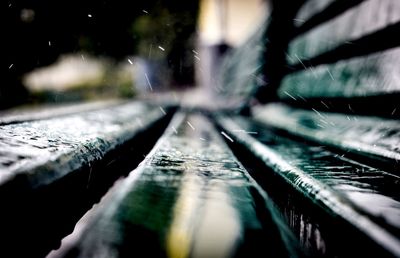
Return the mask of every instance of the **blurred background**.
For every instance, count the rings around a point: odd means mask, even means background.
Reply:
[[[16,106],[49,103],[61,103],[116,98],[134,98],[174,91],[178,92],[195,87],[213,87],[220,56],[230,48],[240,45],[257,27],[256,25],[267,12],[266,1],[258,0],[200,0],[196,1],[170,0],[125,1],[119,0],[86,1],[70,0],[52,1],[48,0],[11,0],[2,3],[7,5],[3,54],[2,62],[3,78],[0,88],[0,109],[7,109]]]

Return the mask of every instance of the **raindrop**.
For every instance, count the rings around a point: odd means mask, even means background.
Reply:
[[[332,74],[328,68],[327,67],[327,71],[333,81],[335,80]]]
[[[316,110],[317,109],[312,108],[313,111],[320,117],[324,119],[325,118],[321,113]]]
[[[299,23],[303,23],[306,21],[304,19],[300,19],[296,18],[298,19],[294,19],[292,20]]]
[[[187,120],[187,124],[192,128],[190,129],[195,130],[194,126],[188,121]]]
[[[321,101],[320,101],[328,110],[329,108],[329,107],[325,102]]]
[[[161,111],[165,116],[166,114],[166,113],[164,109],[160,106],[161,107],[159,107]]]
[[[232,142],[234,142],[234,140],[223,131],[221,131],[221,134],[225,137]]]
[[[284,91],[285,94],[294,100],[296,101],[298,100],[286,91]]]
[[[145,72],[145,77],[147,81],[149,87],[152,92],[153,90],[153,89],[149,79],[146,73]]]

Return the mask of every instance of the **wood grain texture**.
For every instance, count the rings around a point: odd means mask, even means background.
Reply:
[[[376,95],[382,94],[395,93],[400,91],[400,70],[398,69],[400,62],[400,48],[395,48],[384,52],[372,54],[364,57],[359,57],[341,61],[328,65],[322,65],[315,67],[309,67],[303,71],[288,75],[284,79],[279,90],[279,94],[281,98],[290,98],[290,96],[299,98],[322,97],[350,97]]]
[[[348,10],[344,13],[329,21],[315,28],[304,35],[302,35],[290,43],[288,53],[288,60],[290,64],[298,63],[300,59],[309,59],[332,49],[342,44],[351,44],[352,41],[365,35],[384,28],[389,25],[394,23],[400,21],[400,2],[396,0],[368,0]],[[322,9],[327,1],[312,1],[319,3],[314,5],[310,5],[309,9]],[[299,17],[303,17],[300,11]]]

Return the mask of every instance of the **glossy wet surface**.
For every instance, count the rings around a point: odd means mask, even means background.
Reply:
[[[335,190],[349,199],[358,206],[369,213],[375,216],[384,218],[386,222],[400,229],[400,186],[400,177],[395,176],[378,169],[358,163],[346,158],[346,154],[340,154],[334,153],[328,150],[323,146],[317,146],[294,141],[280,136],[265,128],[254,123],[248,123],[244,120],[235,120],[241,128],[247,131],[258,132],[252,136],[272,149],[276,151],[293,166],[298,168],[319,181]]]
[[[384,158],[390,168],[392,173],[397,174],[400,160],[400,122],[396,120],[384,119],[376,117],[370,117],[329,113],[316,110],[310,111],[291,108],[282,104],[273,104],[257,108],[254,112],[254,119],[267,125],[274,126],[287,131],[293,134],[328,145],[329,144],[346,151]],[[326,110],[329,110],[329,106],[324,102]]]
[[[143,156],[149,152],[164,130],[171,117],[170,109],[167,114],[160,111],[159,106],[152,106],[137,102],[130,102],[118,106],[102,103],[108,107],[94,110],[87,110],[87,106],[74,108],[72,113],[61,115],[57,112],[68,112],[72,110],[57,110],[53,118],[39,119],[25,122],[17,121],[7,124],[0,125],[0,192],[0,201],[2,209],[0,216],[0,242],[3,243],[0,253],[0,257],[42,257],[53,248],[57,248],[60,240],[66,235],[71,233],[75,224],[84,213],[103,196],[118,178],[125,176],[143,160]]]
[[[17,174],[29,171],[32,186],[38,183],[45,183],[53,180],[81,166],[99,159],[109,150],[129,139],[136,133],[164,115],[157,107],[151,107],[138,103],[129,103],[122,105],[100,110],[91,111],[38,121],[14,123],[0,126],[0,183],[8,180]],[[34,169],[41,168],[49,173],[34,173]]]
[[[150,256],[167,257],[229,257],[233,256],[254,257],[269,255],[275,256],[288,255],[296,256],[296,242],[281,220],[263,191],[249,176],[247,172],[237,160],[223,141],[222,137],[204,117],[197,115],[185,115],[181,113],[176,115],[166,133],[146,159],[125,181],[115,187],[102,204],[103,206],[83,234],[76,249],[81,257],[96,257],[101,254],[110,257],[126,257],[145,251]]]
[[[307,144],[281,136],[272,129],[243,118],[232,119],[220,119],[221,123],[233,138],[247,146],[278,174],[279,174],[296,189],[310,198],[312,202],[321,203],[333,214],[338,213],[357,227],[365,229],[377,240],[390,245],[394,252],[398,251],[399,245],[398,240],[400,224],[400,207],[399,178],[384,171],[361,164],[349,159],[345,155],[334,153],[321,146]],[[387,228],[390,233],[385,234],[383,228]],[[376,227],[376,223],[381,226]]]

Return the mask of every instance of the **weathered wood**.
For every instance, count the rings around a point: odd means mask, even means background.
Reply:
[[[64,257],[131,257],[139,253],[152,257],[233,257],[263,257],[267,255],[295,257],[299,255],[296,241],[266,194],[249,175],[221,138],[225,133],[219,134],[204,116],[179,113],[173,120],[166,132],[140,166],[130,173],[129,177],[113,188],[104,199],[84,229],[76,238],[75,244]]]
[[[336,63],[328,65],[322,65],[315,67],[310,67],[304,71],[288,75],[284,79],[279,90],[279,97],[286,98],[336,97],[347,97],[370,96],[382,94],[398,93],[400,90],[399,78],[400,74],[398,67],[400,58],[400,47],[380,53],[373,54],[363,57],[359,57],[348,60],[340,61]]]
[[[75,113],[80,113],[93,110],[104,108],[108,108],[116,105],[120,105],[124,103],[123,101],[119,100],[109,100],[107,101],[103,100],[101,101],[96,101],[85,103],[60,104],[44,105],[33,107],[28,106],[9,110],[0,112],[0,125],[25,122],[56,117],[63,116]]]
[[[336,0],[309,0],[301,7],[296,16],[296,18],[293,22],[295,23],[296,27],[300,27],[305,22],[328,7],[331,4]]]
[[[12,181],[14,177],[25,177],[31,188],[50,183],[80,167],[102,158],[106,152],[116,147],[131,138],[139,131],[147,127],[164,115],[158,108],[151,108],[139,103],[131,103],[98,111],[92,111],[68,116],[30,122],[5,125],[0,127],[1,162],[0,167],[0,185]]]
[[[295,37],[300,35],[312,29],[317,26],[334,18],[345,12],[349,9],[359,4],[366,0],[308,0],[302,7],[299,11],[294,21],[296,27],[295,31],[293,35]]]
[[[325,112],[315,109],[312,111],[291,108],[282,104],[272,104],[264,107],[260,107],[254,110],[253,115],[254,119],[266,125],[281,129],[293,135],[316,142],[321,145],[334,147],[347,154],[360,155],[370,160],[371,164],[385,167],[389,172],[399,175],[398,171],[400,159],[400,146],[399,142],[400,134],[400,121],[371,117],[338,114]],[[329,106],[328,106],[324,109],[329,111]]]
[[[2,208],[0,215],[0,240],[2,244],[0,256],[41,257],[57,244],[63,236],[72,230],[74,224],[85,211],[105,193],[115,180],[124,175],[137,165],[152,144],[158,137],[157,132],[162,130],[162,125],[168,117],[159,107],[133,102],[106,108],[28,122],[16,122],[0,126],[0,201]],[[125,155],[131,155],[128,159]]]
[[[338,236],[342,241],[342,247],[346,245],[346,241],[350,242],[352,247],[358,254],[363,253],[367,254],[379,244],[389,255],[400,256],[400,241],[398,237],[400,226],[399,195],[398,191],[399,177],[371,167],[355,162],[343,155],[332,152],[319,145],[307,144],[286,138],[263,126],[244,118],[233,119],[224,117],[219,117],[218,121],[234,141],[244,146],[268,167],[279,177],[283,179],[296,190],[298,194],[305,197],[312,203],[316,204],[335,218],[340,218],[347,222],[349,226],[355,228],[370,241],[360,236],[356,239],[346,239],[348,231],[343,231]],[[347,255],[351,254],[353,250],[347,250]],[[384,256],[385,252],[381,250],[379,254]],[[323,235],[322,239],[328,237]]]
[[[309,32],[297,38],[290,43],[288,55],[290,64],[298,63],[299,59],[309,59],[334,48],[342,44],[352,44],[352,41],[363,36],[384,28],[389,25],[400,21],[400,2],[396,0],[369,0],[363,2],[357,6],[352,8],[343,14],[338,16],[334,19],[315,28]],[[391,40],[389,39],[381,39],[384,40]]]

